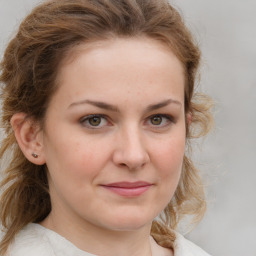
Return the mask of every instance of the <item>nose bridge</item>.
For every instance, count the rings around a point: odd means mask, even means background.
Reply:
[[[146,163],[149,161],[149,157],[146,146],[145,141],[145,139],[141,130],[140,130],[138,125],[129,123],[131,124],[127,125],[121,129],[120,128],[118,139],[118,145],[115,152],[115,157],[114,157],[116,164],[124,166],[124,165],[128,167],[130,169],[135,169],[141,167]]]

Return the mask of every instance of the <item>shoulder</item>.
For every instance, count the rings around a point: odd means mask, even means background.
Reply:
[[[68,256],[72,255],[81,256],[91,256],[91,255],[81,250],[76,247],[70,242],[63,237],[53,231],[49,230],[38,224],[31,223],[21,230],[16,236],[12,244],[10,245],[7,256],[25,256],[23,255],[30,256]]]
[[[175,238],[174,245],[174,256],[211,256],[207,253],[202,249],[190,241],[185,238],[180,234],[176,232],[175,231],[176,240]]]
[[[52,251],[51,247],[49,245],[48,240],[44,233],[37,224],[29,224],[24,228],[16,235],[14,240],[10,246],[9,247],[7,256],[35,256],[33,255],[42,256],[53,256],[54,254]]]
[[[158,245],[163,246],[161,247],[172,249],[174,252],[174,256],[211,256],[207,253],[202,249],[193,243],[182,236],[182,235],[175,231],[158,222],[154,222],[152,227],[151,234]]]

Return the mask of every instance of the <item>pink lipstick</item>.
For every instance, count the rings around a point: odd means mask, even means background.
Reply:
[[[117,194],[121,196],[128,197],[136,197],[141,195],[147,191],[147,190],[153,185],[147,182],[139,181],[137,182],[120,182],[107,184],[101,186],[111,191],[112,192]]]

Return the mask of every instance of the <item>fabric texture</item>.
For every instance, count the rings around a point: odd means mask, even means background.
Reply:
[[[33,224],[31,223],[18,233],[14,241],[10,246],[8,252],[8,256],[60,256],[97,256],[86,252],[79,249],[74,245],[63,237],[55,232],[44,227],[38,224]],[[175,232],[176,238],[173,244],[174,246],[174,256],[211,256],[200,248],[191,242],[186,239],[181,235]]]

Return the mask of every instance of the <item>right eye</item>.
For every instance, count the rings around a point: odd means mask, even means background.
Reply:
[[[85,127],[91,129],[98,129],[102,128],[106,126],[108,126],[108,122],[105,116],[96,114],[98,115],[90,115],[83,117],[80,121],[81,124]]]

